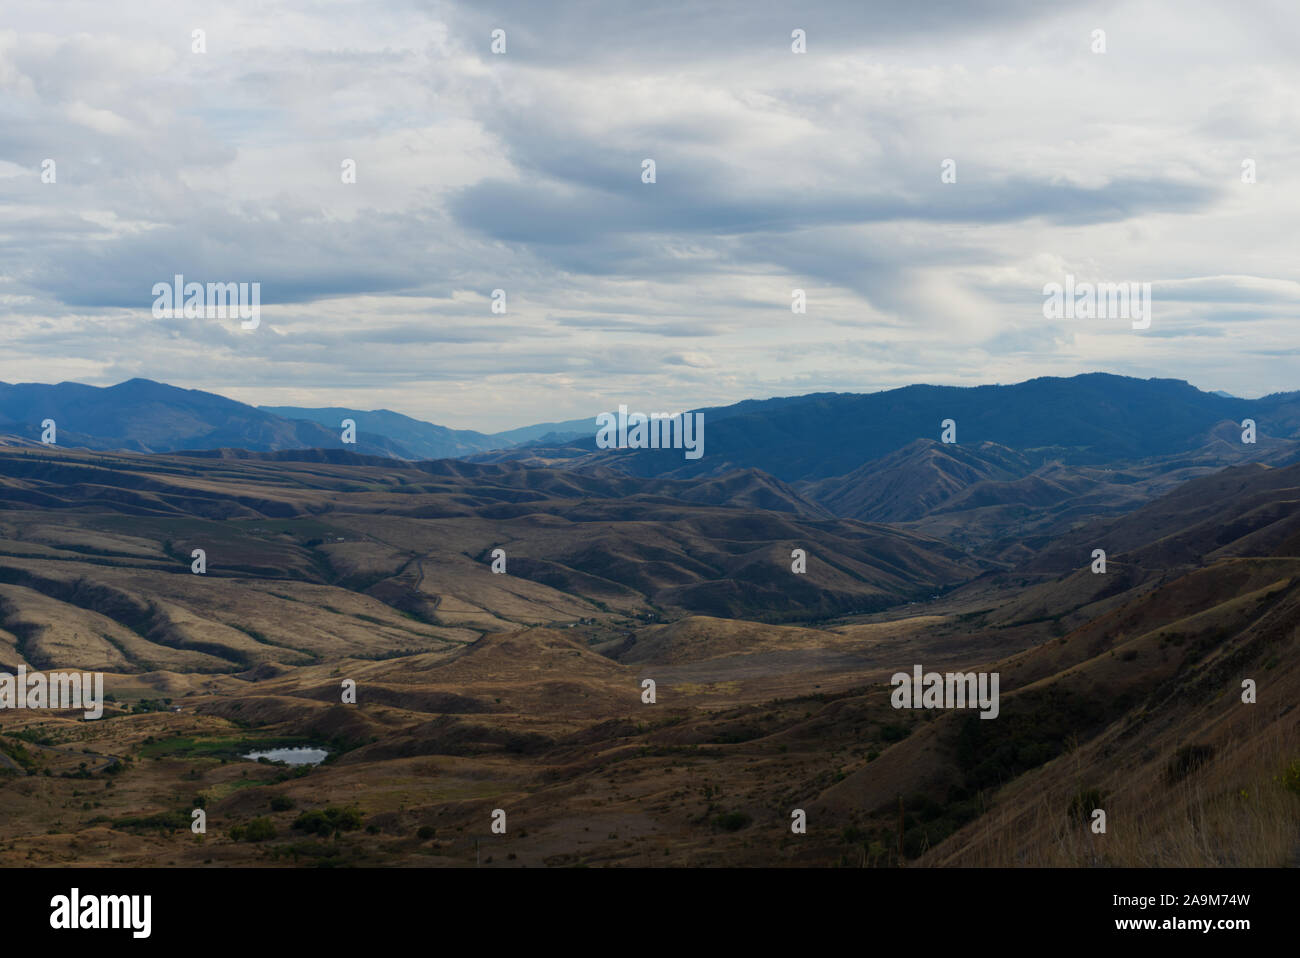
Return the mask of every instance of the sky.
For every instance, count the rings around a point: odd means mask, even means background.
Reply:
[[[4,0],[0,23],[0,381],[110,384],[141,376],[257,404],[387,408],[449,426],[492,431],[628,406],[662,412],[817,391],[866,392],[919,382],[970,386],[1092,371],[1178,379],[1248,397],[1300,388],[1296,222],[1300,213],[1300,7],[1293,3],[853,2],[420,2],[404,0],[191,3],[186,0]],[[187,281],[260,283],[261,324],[245,330],[236,318],[155,318],[153,286],[180,273]],[[1077,282],[1151,283],[1151,326],[1140,331],[1121,318],[1045,318],[1043,287],[1069,275]],[[791,312],[794,289],[805,291],[806,313]],[[495,289],[505,291],[505,314],[491,311]],[[804,30],[806,52],[794,53],[792,31]],[[643,160],[654,160],[654,183],[643,182]]]

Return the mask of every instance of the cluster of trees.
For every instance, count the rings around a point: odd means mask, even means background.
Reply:
[[[297,830],[304,831],[310,834],[335,835],[345,831],[358,830],[362,824],[362,814],[356,806],[340,807],[332,806],[324,809],[316,809],[301,813],[294,822],[292,827]]]

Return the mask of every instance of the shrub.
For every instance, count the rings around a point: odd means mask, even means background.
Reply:
[[[362,817],[359,809],[353,806],[343,808],[331,806],[325,809],[317,809],[300,814],[293,824],[292,828],[314,834],[337,834],[344,831],[358,830],[362,824]]]
[[[243,831],[243,840],[250,842],[257,842],[275,838],[276,830],[271,820],[265,817],[259,817],[249,822]]]
[[[188,829],[191,823],[191,816],[189,810],[175,810],[144,816],[132,816],[115,819],[111,826],[114,830],[151,831],[169,832]]]
[[[293,799],[287,796],[279,795],[274,795],[270,800],[270,806],[271,810],[277,812],[290,810],[295,807],[295,803]]]
[[[425,825],[419,828],[417,832],[417,837],[421,840],[428,840],[434,838],[436,834],[436,830],[433,826]]]
[[[1202,766],[1212,758],[1216,749],[1211,745],[1188,745],[1179,749],[1167,766],[1165,771],[1167,783],[1172,784],[1178,782]]]
[[[740,811],[733,811],[720,814],[713,820],[714,827],[733,832],[747,827],[752,821],[750,816]]]
[[[841,832],[841,840],[847,844],[857,844],[865,841],[868,837],[868,833],[859,827],[850,825],[843,828]]]
[[[1085,824],[1089,821],[1094,810],[1100,808],[1104,805],[1106,794],[1098,788],[1081,789],[1074,795],[1069,804],[1068,813],[1070,819],[1081,824]]]
[[[1022,693],[1006,704],[997,722],[983,721],[976,715],[966,716],[959,728],[956,745],[957,763],[964,773],[964,785],[970,792],[995,787],[1056,757],[1068,748],[1071,742],[1084,740],[1106,723],[1109,708],[1115,708],[1114,703],[1091,698],[1065,689],[1055,688]]]
[[[919,824],[907,829],[904,834],[904,857],[909,858],[917,858],[927,850],[936,846],[956,830],[956,825],[950,820],[942,817],[926,823]]]

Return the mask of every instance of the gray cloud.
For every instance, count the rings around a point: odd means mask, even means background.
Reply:
[[[873,389],[919,381],[967,384],[1100,369],[1179,377],[1245,395],[1292,389],[1297,269],[1289,252],[1298,209],[1296,65],[1281,37],[1294,32],[1300,12],[1275,2],[1246,18],[1212,4],[1015,3],[757,3],[483,2],[258,5],[142,0],[127,13],[89,0],[11,0],[0,19],[0,310],[0,379],[110,381],[141,375],[260,402],[388,407],[455,426],[492,429],[583,415],[623,400],[676,409],[777,394]],[[1144,337],[1119,325],[1044,322],[1041,286],[1064,275],[1153,283],[1156,321]],[[258,331],[206,320],[153,320],[151,287],[177,273],[194,282],[260,281],[265,314]],[[489,53],[490,30],[507,30],[509,53]],[[794,27],[808,31],[808,54],[789,51]],[[1110,51],[1092,55],[1088,38],[1106,28]],[[190,52],[192,29],[207,29],[208,53]],[[792,289],[805,289],[808,313],[790,313]],[[506,290],[508,314],[491,313],[490,293]],[[641,160],[656,160],[657,183],[641,183]],[[1258,183],[1240,182],[1243,159],[1257,162]],[[43,160],[57,161],[57,184],[41,183]],[[957,183],[939,181],[943,160],[956,160]],[[341,183],[343,160],[357,162],[357,183]]]

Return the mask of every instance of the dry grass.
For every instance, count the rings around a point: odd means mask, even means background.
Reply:
[[[1300,865],[1300,792],[1283,784],[1284,773],[1300,760],[1300,734],[1295,723],[1276,722],[1267,733],[1243,741],[1171,785],[1166,779],[1164,762],[1155,762],[1138,777],[1118,772],[1101,778],[1089,778],[1073,755],[1063,757],[1051,766],[1067,765],[1052,787],[1041,790],[1029,805],[1005,801],[959,836],[964,848],[947,841],[923,860],[921,864],[984,867],[1295,867]],[[1093,834],[1088,822],[1072,821],[1067,810],[1078,790],[1061,783],[1086,781],[1106,795],[1101,804],[1107,815],[1106,834]],[[1050,767],[1033,777],[1049,778]]]

